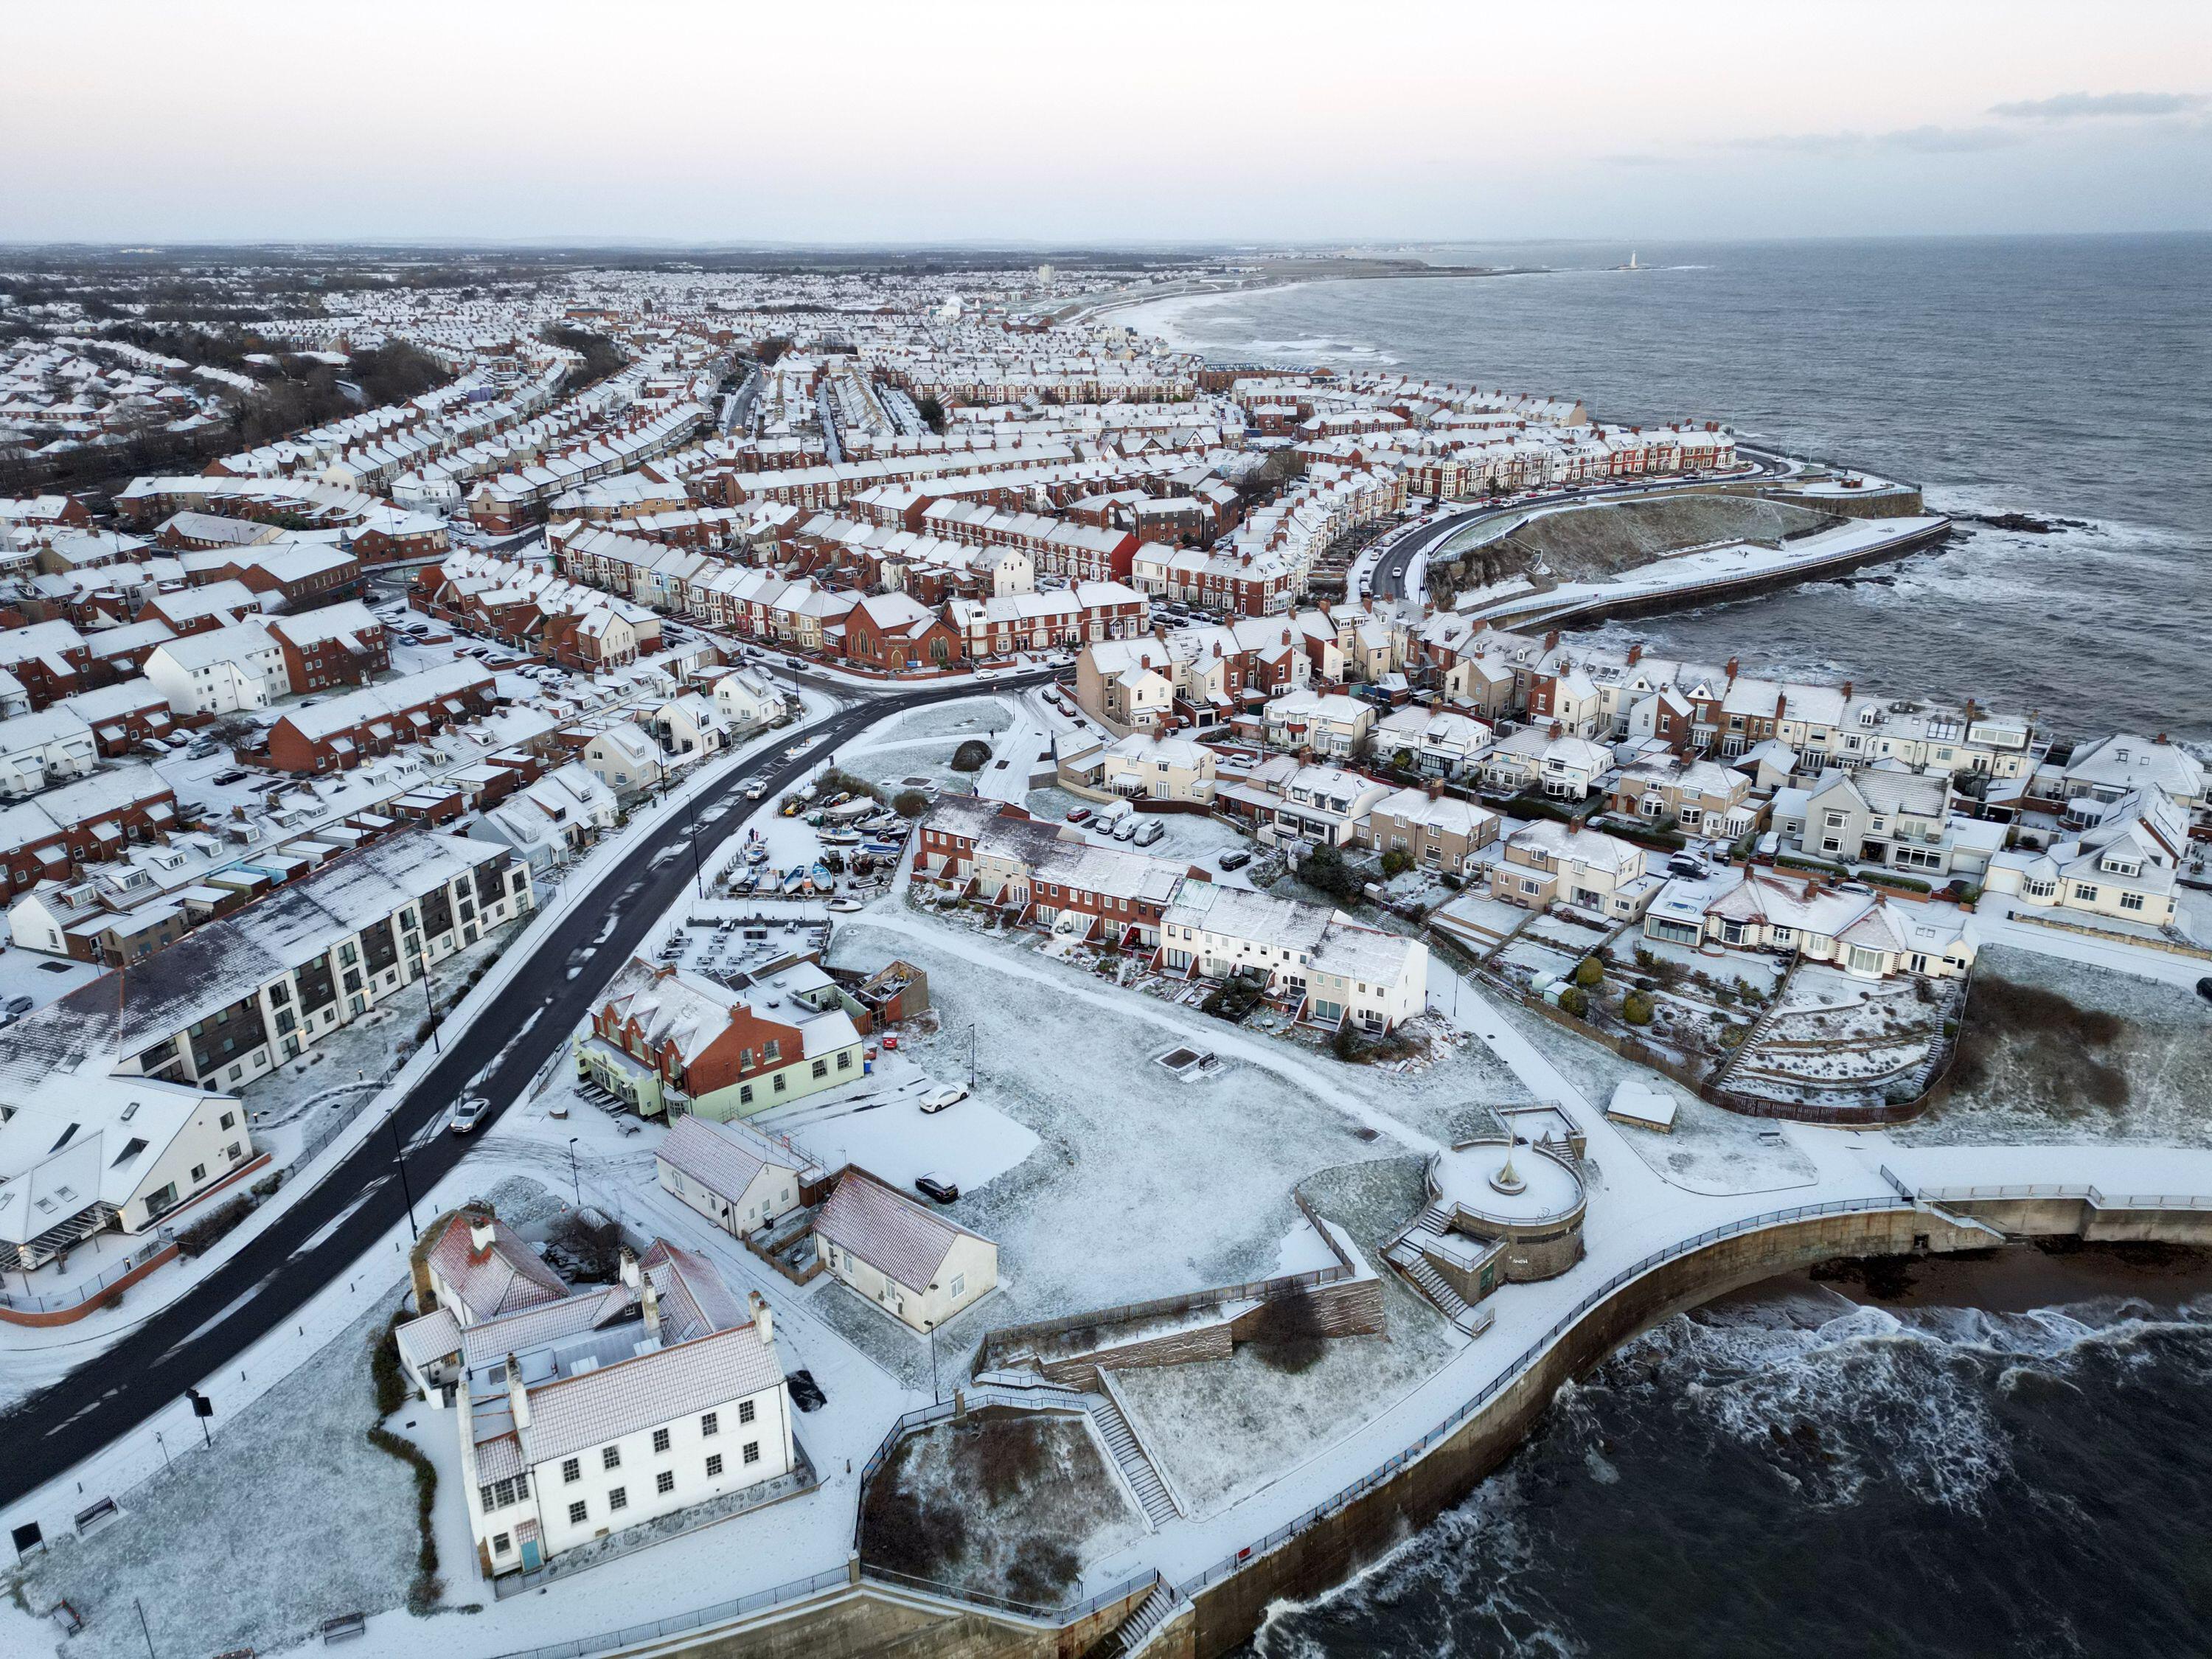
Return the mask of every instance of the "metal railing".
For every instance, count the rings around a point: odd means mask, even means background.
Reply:
[[[850,1570],[841,1567],[669,1618],[501,1655],[497,1659],[578,1659],[689,1632],[852,1586]]]
[[[117,1263],[88,1280],[77,1281],[64,1291],[50,1295],[0,1289],[0,1308],[28,1314],[41,1314],[74,1309],[96,1299],[105,1290],[146,1265],[164,1251],[175,1249],[173,1239],[158,1237],[143,1243]]]
[[[1667,1247],[1618,1272],[1582,1297],[1548,1329],[1471,1398],[1401,1452],[1295,1519],[1178,1585],[1179,1593],[1187,1597],[1237,1572],[1314,1524],[1393,1478],[1521,1379],[1561,1336],[1620,1289],[1657,1267],[1725,1238],[1794,1221],[1832,1214],[1899,1211],[1912,1207],[1904,1199],[1886,1197],[1831,1201],[1776,1211],[1721,1225]]]

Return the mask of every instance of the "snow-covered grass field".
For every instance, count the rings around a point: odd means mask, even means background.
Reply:
[[[2212,1146],[2212,1008],[2187,988],[2035,953],[1990,945],[1980,953],[1960,1049],[1947,1096],[1918,1121],[1891,1132],[1899,1142],[1920,1145],[1967,1145],[1996,1142],[2156,1141],[2186,1146]],[[1999,981],[2063,1000],[2058,1006],[1993,1012],[1988,994]]]
[[[965,1080],[970,1021],[977,1024],[975,1102],[1037,1137],[1036,1146],[1003,1174],[971,1187],[945,1213],[1000,1245],[1001,1289],[946,1328],[965,1351],[987,1328],[1241,1280],[1268,1273],[1295,1215],[1291,1189],[1315,1170],[1443,1144],[1465,1124],[1472,1104],[1527,1097],[1501,1065],[1466,1047],[1418,1074],[1352,1066],[1111,986],[1012,939],[893,912],[866,912],[840,930],[831,958],[856,965],[901,956],[928,974],[939,1030],[910,1037],[902,1050],[934,1076]],[[1186,1039],[1214,1051],[1223,1062],[1207,1077],[1182,1082],[1152,1060]],[[957,1135],[964,1103],[926,1127]],[[991,1141],[1005,1132],[986,1118]]]
[[[370,1310],[240,1415],[208,1450],[195,1436],[171,1446],[174,1465],[122,1500],[124,1516],[83,1540],[63,1539],[28,1563],[18,1579],[20,1601],[38,1614],[66,1599],[87,1621],[87,1629],[57,1650],[77,1659],[138,1659],[150,1644],[155,1654],[203,1656],[246,1645],[264,1654],[307,1638],[322,1620],[356,1611],[372,1613],[399,1605],[413,1573],[417,1539],[409,1468],[368,1443],[365,1431],[377,1421],[369,1375],[371,1344],[400,1301],[398,1285]],[[449,1581],[473,1584],[466,1561],[447,1565]],[[133,1600],[143,1609],[148,1632],[142,1637]]]

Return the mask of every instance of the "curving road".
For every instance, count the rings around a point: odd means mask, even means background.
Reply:
[[[702,852],[738,832],[750,812],[734,809],[708,824],[696,817],[719,801],[737,801],[748,781],[764,777],[771,799],[842,743],[886,716],[927,704],[1049,680],[1049,671],[999,679],[982,688],[964,684],[873,696],[813,725],[787,728],[793,738],[817,733],[823,739],[795,760],[776,748],[737,767],[688,814],[675,814],[596,879],[562,919],[549,927],[535,922],[509,946],[532,958],[446,1048],[442,1057],[398,1102],[389,1120],[207,1279],[69,1376],[27,1399],[3,1420],[7,1455],[0,1459],[0,1505],[15,1502],[167,1407],[303,1306],[404,1218],[406,1205],[395,1170],[395,1138],[403,1144],[409,1188],[426,1194],[466,1156],[475,1140],[428,1131],[472,1080],[496,1117],[510,1106],[589,1011],[608,977],[628,958],[695,877],[690,859],[655,860],[696,830]],[[572,952],[605,969],[566,977]],[[605,939],[597,938],[611,913],[616,926]]]
[[[1378,558],[1370,578],[1370,591],[1378,599],[1419,598],[1419,594],[1407,594],[1404,585],[1408,568],[1414,556],[1434,549],[1457,530],[1494,518],[1506,518],[1547,507],[1618,499],[1634,495],[1661,494],[1719,481],[1739,482],[1771,476],[1776,469],[1772,463],[1759,458],[1749,470],[1729,474],[1688,479],[1674,477],[1571,490],[1565,489],[1476,505],[1446,515],[1401,540]]]

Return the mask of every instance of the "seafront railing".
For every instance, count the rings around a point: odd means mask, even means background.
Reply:
[[[1478,1392],[1406,1449],[1306,1512],[1176,1587],[1184,1599],[1231,1576],[1387,1481],[1454,1431],[1523,1376],[1568,1330],[1622,1287],[1658,1267],[1722,1239],[1797,1220],[1833,1214],[1906,1210],[1913,1206],[1902,1197],[1843,1200],[1793,1207],[1724,1224],[1657,1250],[1616,1273],[1586,1294]]]

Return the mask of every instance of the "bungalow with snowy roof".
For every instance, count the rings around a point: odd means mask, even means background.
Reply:
[[[396,1336],[404,1369],[434,1402],[452,1397],[460,1439],[462,1483],[479,1572],[485,1577],[538,1570],[565,1552],[793,1474],[801,1468],[769,1307],[756,1291],[740,1301],[707,1258],[658,1240],[641,1260],[623,1252],[617,1280],[459,1328],[440,1310],[400,1327]]]
[[[1972,916],[1950,906],[1894,899],[1864,888],[1756,867],[1745,873],[1726,870],[1707,877],[1670,880],[1646,912],[1642,929],[1649,938],[1672,943],[1769,950],[1836,966],[1856,976],[1874,979],[1906,971],[1930,977],[1954,977],[1968,971],[1978,951]]]
[[[2075,750],[2058,775],[2057,794],[2064,802],[2116,803],[2148,787],[2156,788],[2199,819],[2207,806],[2207,768],[2202,761],[2160,735],[2153,740],[2121,732]]]
[[[1643,911],[1662,885],[1660,878],[1646,873],[1644,853],[1633,844],[1575,823],[1538,818],[1507,836],[1500,860],[1489,868],[1492,896],[1528,908],[1543,910],[1557,902],[1618,921],[1633,918]]]
[[[634,957],[611,981],[575,1050],[579,1075],[649,1116],[690,1113],[717,1119],[744,1116],[859,1078],[864,1042],[834,981],[811,963],[801,963],[765,984],[739,989],[677,969]]]
[[[814,1220],[813,1231],[829,1273],[883,1312],[920,1333],[927,1334],[997,1286],[998,1246],[912,1200],[862,1168],[848,1166]]]
[[[1092,742],[1079,752],[1063,756],[1057,769],[1061,787],[1088,797],[1136,799],[1210,806],[1214,801],[1217,779],[1214,751],[1189,738],[1139,731],[1102,745]]]
[[[1989,890],[2015,896],[2024,905],[2075,911],[2088,915],[2163,929],[2175,921],[2180,866],[2191,844],[2185,809],[2155,786],[2147,786],[2110,803],[2085,792],[2069,805],[2076,811],[2095,805],[2098,817],[2081,816],[2079,831],[2045,848],[1999,851],[1991,857],[1984,876]]]
[[[585,850],[617,823],[620,808],[615,793],[579,762],[572,761],[520,786],[504,799],[485,808],[466,833],[509,848],[536,870],[548,869]]]
[[[675,1120],[656,1152],[656,1174],[662,1188],[733,1237],[741,1237],[773,1224],[807,1203],[809,1192],[826,1176],[811,1161],[744,1125],[688,1114]]]

